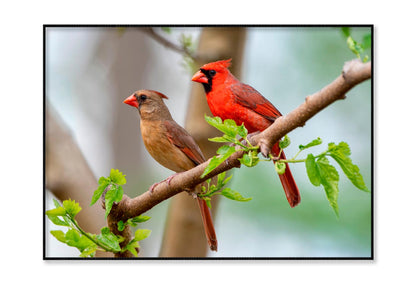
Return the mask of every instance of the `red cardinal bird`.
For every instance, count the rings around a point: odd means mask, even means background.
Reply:
[[[174,121],[168,109],[162,99],[168,99],[165,95],[159,92],[150,90],[139,90],[134,93],[123,102],[137,108],[141,118],[140,125],[143,141],[148,151],[155,160],[163,166],[178,173],[188,170],[204,162],[205,158],[199,147],[189,133]],[[209,208],[204,200],[197,198],[204,225],[205,233],[211,250],[217,251],[217,241],[214,227]]]
[[[219,117],[224,120],[227,119],[232,119],[240,126],[243,122],[249,133],[266,130],[276,119],[282,115],[271,103],[252,87],[242,83],[236,78],[231,73],[228,69],[231,59],[209,63],[203,65],[197,73],[192,77],[192,81],[202,83],[205,90],[207,101],[212,114]],[[300,194],[288,165],[284,174],[279,176],[289,203],[292,208],[300,203]],[[280,149],[278,143],[273,146],[272,150],[273,156],[278,156]],[[281,156],[282,159],[287,159],[282,151]]]

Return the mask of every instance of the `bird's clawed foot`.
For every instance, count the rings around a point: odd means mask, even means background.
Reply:
[[[155,183],[149,188],[149,192],[152,193],[154,192],[154,188],[161,183],[165,181],[160,181],[162,182]]]
[[[149,189],[150,193],[153,193],[154,192],[154,188],[158,185],[164,182],[167,182],[168,187],[169,186],[171,181],[178,173],[176,173],[170,176],[166,179],[160,182],[156,183],[153,184]]]
[[[246,139],[242,139],[241,141],[243,145],[248,146],[249,146],[249,143],[248,145],[247,141],[251,139],[251,137],[252,137],[262,132],[258,131],[255,131],[257,132],[253,132],[247,135]],[[251,145],[250,143],[250,145],[250,147]]]
[[[177,175],[180,173],[176,173],[168,177],[165,181],[167,181],[167,184],[170,185],[171,180]]]
[[[261,133],[260,131],[257,131],[253,132],[247,135],[247,139],[250,139],[251,137]]]

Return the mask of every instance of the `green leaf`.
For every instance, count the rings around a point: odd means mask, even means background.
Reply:
[[[225,119],[223,122],[224,125],[231,128],[237,127],[237,125],[235,121],[231,119]]]
[[[49,232],[57,239],[57,240],[61,242],[66,243],[65,233],[63,231],[59,230],[53,230]]]
[[[322,142],[321,138],[319,137],[316,139],[315,139],[306,145],[299,145],[299,149],[302,150],[318,145],[320,145]]]
[[[104,177],[100,177],[98,181],[99,186],[100,185],[104,184],[108,184],[112,181],[108,178]]]
[[[78,203],[73,200],[69,199],[70,200],[64,200],[63,203],[63,207],[68,215],[72,218],[73,218],[80,212],[82,208],[80,207],[79,203]]]
[[[191,51],[193,44],[192,35],[188,35],[182,34],[181,35],[179,39],[180,43],[183,47],[186,51],[187,50]]]
[[[230,119],[226,119],[223,123],[220,117],[212,117],[205,115],[205,120],[212,126],[216,128],[227,136],[233,139],[235,138],[239,131],[238,127],[234,121]]]
[[[127,28],[125,27],[117,27],[116,29],[119,36],[123,35],[125,32]]]
[[[223,181],[220,181],[222,182],[217,184],[220,184],[221,188],[228,183],[231,179],[233,175],[232,174]],[[225,177],[226,173],[226,172],[223,172]]]
[[[305,163],[307,174],[311,183],[315,186],[319,186],[321,183],[321,179],[319,174],[319,170],[315,161],[315,156],[314,158],[313,154],[308,154]]]
[[[47,215],[50,221],[56,225],[63,226],[70,226],[70,225],[65,219],[63,220],[61,219],[57,216],[51,215]]]
[[[124,193],[124,192],[121,186],[117,186],[115,190],[116,191],[114,201],[116,202],[120,202],[122,200]]]
[[[181,66],[188,72],[192,75],[195,71],[196,69],[197,71],[197,66],[195,61],[192,56],[191,56],[187,54],[183,54],[183,61],[181,62]],[[188,50],[189,53],[194,53],[194,47],[193,50]]]
[[[76,246],[80,252],[88,251],[85,253],[89,254],[95,251],[97,248],[96,244],[93,242],[87,237],[83,235],[81,235],[77,243],[76,242]]]
[[[74,229],[69,229],[65,235],[66,241],[67,244],[71,246],[75,246],[76,248],[77,243],[80,239],[81,238],[80,235],[78,231]]]
[[[363,178],[359,171],[359,167],[353,164],[349,156],[350,156],[351,152],[348,144],[344,142],[340,142],[337,146],[333,143],[328,144],[328,155],[332,157],[340,166],[344,173],[353,184],[359,189],[364,191],[369,192],[368,188],[366,186]]]
[[[220,137],[208,138],[209,141],[222,143],[225,142],[234,142],[234,140],[226,136],[222,136],[224,137]]]
[[[149,216],[144,215],[140,215],[140,216],[135,217],[128,220],[131,223],[140,223],[148,221],[148,220],[152,218]]]
[[[339,151],[343,153],[344,155],[348,155],[348,157],[351,153],[349,146],[346,142],[341,142],[337,145],[334,143],[332,142],[328,144],[328,151],[331,152]]]
[[[242,125],[238,126],[237,127],[237,134],[242,138],[246,138],[248,134],[248,130],[245,128],[244,123]]]
[[[204,177],[217,167],[235,152],[236,150],[235,148],[227,145],[224,145],[217,150],[218,156],[214,156],[210,161],[210,162],[206,168],[205,169],[201,177],[202,178]]]
[[[140,248],[139,244],[138,242],[133,240],[134,241],[132,241],[126,245],[125,249],[129,251],[135,256],[137,257],[138,255],[136,248]]]
[[[363,35],[362,43],[362,47],[364,50],[370,48],[371,46],[371,41],[372,43],[371,37],[371,33],[370,33]]]
[[[237,201],[245,202],[250,200],[253,198],[247,198],[243,197],[240,193],[229,188],[224,188],[221,192],[222,195],[230,199]]]
[[[121,201],[122,198],[124,193],[122,187],[117,185],[113,185],[107,192],[105,196],[105,206],[106,210],[105,217],[107,217],[111,210],[114,202],[118,202]]]
[[[134,240],[136,241],[140,241],[146,238],[150,235],[151,231],[152,230],[144,229],[137,229],[135,233],[135,235]]]
[[[121,249],[119,245],[119,238],[111,232],[109,228],[107,227],[105,227],[101,229],[101,234],[100,234],[96,236],[97,241],[99,241],[101,245],[108,247],[110,250],[115,251],[121,251]]]
[[[222,162],[218,156],[214,156],[210,161],[210,162],[206,168],[201,176],[201,178],[205,177],[208,174],[213,170],[220,164],[222,163]]]
[[[87,247],[81,252],[80,257],[86,257],[90,256],[92,257],[94,256],[97,249],[98,248],[97,245],[91,245]]]
[[[113,182],[119,185],[124,185],[126,183],[126,179],[124,174],[117,169],[111,169],[109,179]]]
[[[65,235],[66,241],[65,243],[70,246],[75,247],[81,252],[82,252],[86,249],[92,246],[95,246],[95,243],[93,242],[85,236],[80,234],[80,232],[74,229],[69,229]]]
[[[331,165],[326,157],[320,157],[316,162],[321,180],[321,183],[324,187],[325,192],[328,200],[335,213],[338,218],[339,216],[339,211],[337,202],[339,190],[338,188],[339,176],[337,170]]]
[[[218,153],[216,154],[222,155],[226,154],[231,150],[232,150],[233,147],[226,145],[221,146],[220,148],[218,148],[216,152]]]
[[[206,187],[203,185],[201,185],[201,193],[204,194],[208,191],[208,186]],[[207,179],[210,180],[212,179]]]
[[[227,131],[225,133],[232,137],[236,138],[238,134],[241,138],[245,138],[247,136],[248,132],[248,131],[244,126],[243,124],[239,126],[238,126],[234,120],[230,119],[226,119],[225,121],[224,119],[224,125],[227,129]]]
[[[241,164],[242,164],[248,167],[252,167],[256,165],[257,165],[260,160],[257,155],[259,153],[256,151],[249,151],[249,152],[244,154],[242,158],[239,159]]]
[[[284,138],[284,139],[280,141],[279,142],[279,146],[282,150],[283,149],[289,146],[291,142],[289,137],[286,134]]]
[[[220,125],[217,129],[224,133],[227,136],[231,138],[236,138],[237,136],[238,131],[237,130],[237,126],[233,120],[232,120],[229,119],[225,120],[223,125]],[[231,124],[230,122],[231,120]]]
[[[239,158],[240,163],[248,167],[251,167],[251,164],[252,160],[249,154],[245,153],[242,158]]]
[[[276,172],[280,175],[283,175],[285,173],[286,167],[286,163],[277,161],[276,163],[275,161],[275,168]]]
[[[117,223],[117,227],[118,231],[123,231],[125,229],[125,225],[127,225],[121,220]]]
[[[223,121],[223,125],[227,127],[228,128],[232,129],[236,129],[237,126],[235,121],[231,119],[226,119]]]
[[[242,138],[246,138],[248,133],[248,131],[243,124],[239,126],[237,125],[235,121],[231,119],[227,119],[223,121],[222,121],[220,117],[210,117],[206,115],[205,116],[205,120],[212,126],[224,133],[224,137],[217,137],[209,139],[210,141],[217,142],[231,142],[235,143],[238,142],[237,137],[238,136]]]
[[[171,28],[169,27],[161,27],[162,31],[163,31],[169,34],[171,33]]]
[[[218,194],[222,194],[217,191],[219,191],[231,180],[232,176],[232,175],[226,178],[226,172],[223,172],[217,175],[217,185],[213,184],[210,186],[208,186],[208,189],[202,190],[204,191],[197,196],[204,200],[205,200],[209,208],[211,208],[211,204],[210,201],[212,196]]]
[[[126,225],[129,225],[133,227],[137,226],[138,223],[141,223],[147,221],[152,217],[149,216],[142,215],[135,217],[127,220],[127,223],[124,223],[124,222],[120,220],[117,224],[118,225],[118,229],[119,231],[123,231],[124,230]]]
[[[351,36],[348,36],[347,39],[347,44],[348,48],[356,54],[357,54],[357,51],[355,49],[355,45],[356,43]]]
[[[204,117],[207,123],[209,123],[211,126],[216,127],[217,125],[221,125],[222,124],[222,120],[221,118],[216,116],[216,117],[207,116],[205,113]]]
[[[220,157],[221,162],[225,161],[228,158],[236,151],[235,147],[225,146],[219,148],[217,152],[221,155],[221,159]]]
[[[56,209],[57,208],[63,206],[55,199],[53,199],[53,201]]]
[[[224,184],[224,180],[226,175],[226,172],[223,172],[217,175],[217,185],[220,186],[220,184]]]
[[[350,36],[350,28],[348,27],[342,27],[341,30],[344,36],[346,37]]]
[[[218,127],[222,127],[222,121],[220,117],[211,117],[206,115],[204,116],[207,123],[214,127],[218,129]]]
[[[98,200],[102,195],[107,186],[108,186],[110,180],[107,180],[102,182],[101,183],[95,191],[94,191],[92,199],[90,205],[91,206],[97,202]],[[103,178],[102,176],[100,179],[100,181],[102,177]]]
[[[50,217],[65,216],[66,214],[66,210],[62,207],[57,207],[57,208],[49,210],[45,212],[48,217]]]
[[[363,51],[363,49],[362,45],[357,42],[350,36],[347,39],[347,44],[349,49],[359,58],[361,58],[360,55]]]

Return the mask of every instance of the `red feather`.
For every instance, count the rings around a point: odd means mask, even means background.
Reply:
[[[239,82],[239,83],[230,86],[229,88],[236,97],[236,101],[241,105],[250,109],[272,122],[278,117],[283,115],[276,109],[272,103],[265,98],[256,90],[252,87],[248,85]]]
[[[206,92],[206,96],[208,104],[213,115],[221,117],[223,119],[232,119],[238,124],[244,124],[249,133],[264,130],[272,124],[276,118],[282,115],[273,104],[252,87],[242,83],[229,72],[228,67],[230,64],[230,59],[205,64],[201,67],[199,72],[197,72],[191,80],[202,83]],[[300,195],[299,191],[288,165],[284,174],[279,176],[283,186],[286,196],[291,207],[296,206],[300,201]],[[276,156],[281,152],[278,144],[273,147],[272,153]],[[286,159],[282,151],[281,158]]]

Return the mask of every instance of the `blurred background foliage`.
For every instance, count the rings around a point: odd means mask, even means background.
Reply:
[[[163,46],[135,27],[121,29],[106,27],[55,27],[46,29],[46,97],[70,129],[96,177],[108,175],[111,168],[117,168],[127,175],[126,194],[133,197],[147,190],[150,185],[167,177],[171,172],[156,163],[145,150],[139,132],[139,119],[136,111],[121,102],[137,89],[155,89],[170,97],[166,103],[177,123],[184,125],[191,84],[189,69],[184,67],[182,55]],[[290,209],[273,166],[262,163],[254,168],[243,168],[232,171],[233,177],[230,186],[252,200],[244,204],[224,199],[219,204],[215,225],[219,242],[219,251],[207,255],[220,257],[371,257],[371,195],[355,188],[344,175],[340,173],[339,220],[329,205],[322,187],[315,187],[309,183],[304,164],[292,164],[291,168],[302,195],[302,202],[298,207]],[[336,27],[248,27],[241,81],[254,87],[267,98],[284,114],[289,112],[303,102],[306,96],[314,93],[340,75],[344,62],[356,58],[349,49],[341,29]],[[371,82],[367,81],[350,90],[345,100],[337,102],[318,114],[303,127],[289,133],[292,143],[285,151],[288,159],[298,151],[297,145],[306,143],[317,137],[322,137],[323,145],[311,149],[311,153],[318,153],[325,149],[327,143],[345,141],[350,145],[352,161],[358,165],[368,188],[372,188],[371,170],[372,166],[371,153],[372,149]],[[158,256],[163,234],[165,217],[169,200],[146,213],[153,218],[143,227],[152,230],[152,236],[141,243],[141,256]],[[172,27],[169,33],[159,30],[164,37],[179,44],[182,35],[191,36],[193,41],[197,42],[201,27]],[[78,256],[77,251],[64,247],[47,233],[46,255],[51,256]],[[372,30],[365,27],[351,28],[351,34],[357,42]],[[47,194],[47,209],[52,208],[49,194]],[[46,223],[46,231],[53,229],[52,224]],[[371,49],[368,53],[371,60]]]

